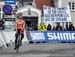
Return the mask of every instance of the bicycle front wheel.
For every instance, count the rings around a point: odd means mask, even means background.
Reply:
[[[19,50],[19,39],[17,39],[16,51],[18,54]]]

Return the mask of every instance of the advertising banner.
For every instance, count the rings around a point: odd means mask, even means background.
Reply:
[[[33,39],[31,40],[35,42],[39,41],[40,43],[40,41],[53,42],[75,42],[75,32],[73,31],[29,31],[30,33],[30,37]]]
[[[75,42],[75,32],[73,31],[48,31],[44,32],[45,34],[44,33],[46,40],[47,38],[47,42],[70,42],[68,41],[73,42]]]
[[[32,41],[36,42],[40,41],[38,42],[42,41],[45,41],[45,39],[46,41],[45,36],[43,31],[29,31],[30,35],[30,36],[32,39]]]
[[[70,13],[69,6],[60,8],[49,7],[47,6],[43,6],[44,16],[44,21],[47,22],[71,22],[71,17]]]

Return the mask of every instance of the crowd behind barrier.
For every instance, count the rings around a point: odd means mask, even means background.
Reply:
[[[51,24],[49,24],[46,26],[46,24],[45,23],[41,23],[39,26],[36,27],[38,28],[37,30],[43,30],[43,31],[51,30],[51,31],[55,31],[56,30],[56,31],[74,31],[75,29],[74,25],[70,21],[69,26],[68,23],[66,22],[65,28],[64,27],[60,25],[60,23],[56,23],[56,26],[53,27]],[[35,30],[36,30],[36,29]]]
[[[39,30],[48,31],[46,30],[56,31],[54,30],[61,31],[59,30],[63,31],[67,30],[70,31],[74,31],[75,29],[74,24],[73,26],[72,22],[64,22],[66,23],[65,26],[65,28],[62,24],[61,26],[60,23],[54,23],[56,24],[55,27],[53,23],[53,25],[49,24],[47,26],[47,24],[43,22],[44,23],[40,23],[40,25],[35,26],[25,27],[27,31],[28,30]],[[6,28],[5,22],[2,18],[0,21],[0,30],[5,30]],[[13,26],[12,29],[13,31],[14,29],[13,28],[16,26]],[[34,25],[35,25],[35,24],[34,23]],[[11,26],[10,25],[10,27],[11,27]],[[9,27],[8,26],[8,28],[9,28]]]

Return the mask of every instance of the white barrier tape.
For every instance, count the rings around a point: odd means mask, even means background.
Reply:
[[[9,35],[9,32],[2,31],[3,37],[6,43],[10,43],[10,39],[8,35]]]
[[[1,33],[0,37],[1,35],[1,40],[2,38],[3,40],[0,41],[0,44],[3,45],[3,42],[4,42],[5,46],[7,42],[7,45],[9,42],[12,46],[12,43],[16,42],[15,41],[15,33],[17,32],[13,31],[1,31],[0,33]],[[21,41],[24,43],[29,43],[29,39],[28,41],[26,34],[26,30],[24,33],[24,39]],[[1,41],[3,41],[2,43]]]
[[[6,44],[0,32],[0,46],[6,45]]]

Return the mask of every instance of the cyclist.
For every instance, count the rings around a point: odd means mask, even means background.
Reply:
[[[22,17],[21,15],[16,21],[16,28],[15,41],[15,48],[13,49],[16,49],[17,37],[18,39],[19,32],[21,32],[21,46],[22,44],[22,40],[24,37],[24,32],[25,26],[25,22]]]

